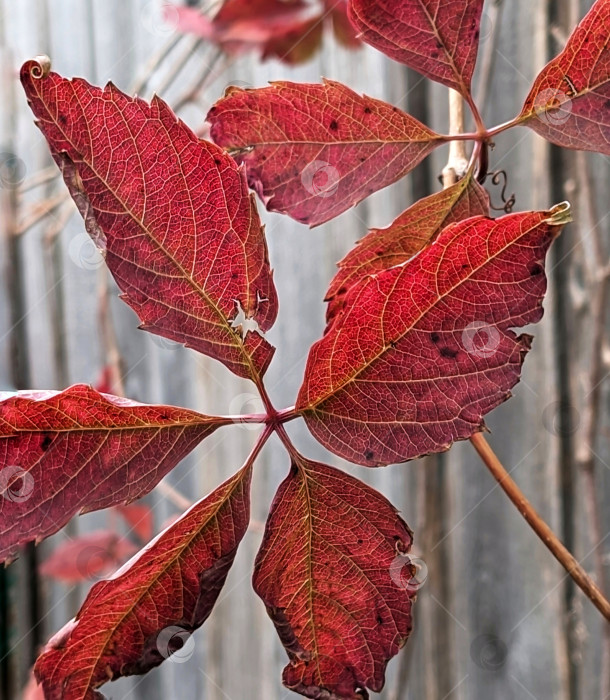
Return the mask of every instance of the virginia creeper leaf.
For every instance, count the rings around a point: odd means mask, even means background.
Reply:
[[[372,193],[394,182],[416,166],[426,155],[443,142],[443,138],[410,116],[385,102],[357,94],[342,84],[327,80],[322,84],[271,83],[271,87],[256,89],[229,88],[225,96],[208,113],[212,140],[232,152],[237,161],[245,164],[250,185],[259,195],[269,210],[287,213],[297,220],[314,226],[329,220],[350,208]]]
[[[595,151],[610,155],[610,0],[598,0],[571,35],[563,51],[547,65],[537,77],[517,121],[526,125],[551,142],[566,148]]]
[[[76,617],[50,640],[35,665],[36,676],[43,686],[47,700],[87,700],[102,696],[94,690],[104,683],[122,676],[146,673],[186,643],[191,633],[207,619],[221,590],[249,521],[249,491],[252,468],[248,466],[190,509],[107,580],[100,581],[93,586]]]
[[[344,309],[321,340],[311,348],[297,405],[314,436],[331,451],[356,463],[372,467],[407,460],[448,449],[454,440],[465,439],[484,428],[483,415],[510,397],[510,390],[519,380],[522,363],[531,343],[531,335],[518,336],[510,329],[538,321],[542,315],[542,299],[546,289],[544,257],[552,241],[569,218],[569,206],[565,202],[549,211],[520,213],[495,219],[477,216],[445,227],[433,243],[407,262],[371,276],[345,294]]]
[[[0,557],[0,562],[11,557],[20,545],[33,540],[39,541],[62,528],[73,515],[132,501],[145,495],[184,457],[202,440],[227,421],[202,415],[190,410],[161,405],[145,405],[129,400],[99,393],[85,385],[76,385],[64,391],[20,392],[0,402]]]
[[[393,59],[408,65],[425,76],[457,90],[464,96],[468,96],[478,48],[480,23],[484,0],[349,0],[349,16],[355,27],[361,32],[360,38]]]
[[[199,138],[175,116],[163,101],[155,96],[151,103],[126,96],[110,83],[103,91],[80,79],[67,80],[50,71],[43,62],[29,61],[22,67],[21,78],[32,109],[94,242],[105,253],[106,261],[126,300],[142,320],[144,328],[218,359],[239,376],[252,378],[265,372],[274,350],[256,330],[249,330],[242,338],[241,327],[233,327],[240,310],[264,332],[272,326],[277,313],[277,302],[263,231],[253,198],[248,193],[244,174],[220,148]]]
[[[120,537],[117,533],[110,530],[99,530],[91,533],[87,533],[61,543],[40,565],[39,570],[43,576],[50,577],[68,584],[72,584],[110,573],[137,551],[137,547],[127,538]]]
[[[338,264],[339,270],[333,279],[326,294],[325,301],[329,302],[327,310],[327,322],[331,322],[340,311],[347,291],[366,276],[405,262],[430,242],[445,226],[472,216],[489,214],[489,199],[487,193],[469,173],[452,186],[420,200],[400,214],[390,226],[384,229],[372,229]]]
[[[290,659],[283,673],[283,682],[289,688],[310,698],[335,700],[367,698],[366,688],[376,691],[382,690],[386,663],[404,644],[411,630],[411,607],[415,589],[404,584],[402,578],[393,574],[397,561],[408,568],[412,566],[405,556],[412,544],[412,533],[391,504],[380,494],[364,483],[336,469],[295,456],[289,476],[280,486],[274,500],[255,567],[254,588],[265,604]]]
[[[179,31],[193,33],[217,44],[227,53],[238,54],[255,48],[261,52],[263,60],[270,57],[276,57],[288,64],[299,63],[308,59],[320,45],[323,26],[321,14],[317,13],[312,16],[309,6],[302,2],[286,2],[282,0],[232,0],[223,5],[214,17],[210,18],[207,13],[193,7],[181,6],[171,8],[171,14]]]

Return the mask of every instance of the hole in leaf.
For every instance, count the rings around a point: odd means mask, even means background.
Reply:
[[[239,300],[234,300],[237,310],[237,314],[231,321],[231,327],[238,332],[243,339],[249,331],[251,331],[262,334],[257,321],[253,318],[248,318]],[[257,301],[264,301],[259,299],[257,295]]]

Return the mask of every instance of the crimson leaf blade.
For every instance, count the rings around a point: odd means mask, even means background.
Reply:
[[[204,499],[198,502],[111,577],[94,585],[76,617],[50,640],[35,664],[36,677],[43,686],[47,700],[89,700],[101,696],[94,690],[104,683],[122,676],[145,673],[161,663],[180,647],[184,650],[191,633],[203,624],[209,615],[223,586],[239,545],[248,527],[250,507],[249,500],[251,469],[248,465]]]
[[[188,6],[172,7],[171,14],[178,31],[195,34],[220,46],[223,51],[232,54],[238,54],[251,49],[258,49],[263,61],[273,56],[288,64],[300,63],[308,59],[319,47],[322,39],[323,23],[321,13],[311,14],[311,7],[302,2],[286,2],[282,0],[234,0],[224,3],[212,19],[207,12]]]
[[[66,80],[55,73],[42,61],[28,61],[21,69],[21,79],[31,107],[95,244],[104,252],[107,264],[123,293],[123,298],[141,318],[143,328],[216,358],[241,377],[254,378],[264,374],[274,350],[258,331],[249,330],[242,338],[241,328],[233,325],[241,309],[264,332],[271,327],[277,314],[277,300],[263,231],[253,198],[248,193],[243,173],[221,149],[200,139],[156,96],[150,103],[126,96],[110,83],[103,91],[81,79]]]
[[[516,122],[526,125],[554,144],[567,148],[594,151],[610,155],[610,0],[597,0],[569,38],[563,51],[546,66],[537,77]]]
[[[469,173],[452,186],[418,201],[398,216],[390,226],[384,229],[372,229],[338,264],[339,269],[329,286],[324,300],[328,302],[327,322],[331,322],[342,308],[345,295],[353,285],[361,281],[364,277],[405,262],[433,240],[440,230],[451,223],[477,215],[487,215],[489,211],[489,198],[485,191]]]
[[[13,557],[20,545],[33,540],[39,541],[61,529],[75,514],[127,503],[145,495],[202,440],[228,421],[202,415],[190,410],[161,405],[147,405],[100,393],[85,385],[76,385],[62,392],[21,392],[0,402],[0,555],[0,561]]]
[[[448,449],[454,441],[467,438],[484,428],[483,416],[510,396],[510,390],[519,380],[522,363],[531,343],[531,335],[517,335],[510,329],[538,321],[542,316],[542,299],[546,290],[544,259],[549,246],[569,218],[569,206],[566,202],[548,211],[513,214],[494,220],[478,216],[447,226],[435,241],[408,262],[372,276],[346,294],[344,310],[321,340],[312,347],[296,406],[314,436],[327,448],[350,461],[367,466],[378,466],[407,460]]]
[[[469,96],[471,80],[476,60],[483,0],[361,0],[349,0],[349,16],[355,27],[361,32],[360,38],[392,58],[413,68],[425,76],[457,90],[465,97]]]
[[[269,210],[286,213],[298,221],[315,226],[334,218],[376,191],[392,183],[414,168],[426,155],[443,142],[443,138],[409,115],[382,101],[359,95],[340,83],[325,79],[323,84],[272,83],[270,87],[258,89],[229,88],[225,96],[208,113],[212,139],[221,146],[230,150],[239,163],[245,163],[249,184],[259,195]]]
[[[334,468],[294,456],[290,474],[280,486],[274,500],[257,560],[253,580],[255,590],[264,602],[290,659],[289,665],[284,669],[283,680],[287,687],[310,698],[354,699],[367,697],[366,688],[379,692],[383,686],[385,666],[404,644],[411,630],[411,607],[415,591],[395,569],[412,567],[406,555],[412,545],[412,534],[393,506],[380,494],[362,482]]]

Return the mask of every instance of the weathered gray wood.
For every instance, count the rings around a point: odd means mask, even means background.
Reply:
[[[421,588],[408,660],[395,660],[389,665],[387,686],[381,697],[394,700],[586,699],[599,697],[601,622],[589,602],[578,594],[574,615],[582,637],[567,644],[563,591],[565,575],[487,473],[469,444],[456,445],[448,456],[377,470],[357,468],[328,455],[298,422],[287,426],[297,445],[306,455],[340,466],[380,489],[398,506],[415,531],[416,554],[429,563],[428,582]],[[168,662],[143,679],[126,679],[104,688],[112,698],[282,699],[291,696],[281,685],[281,670],[287,659],[262,605],[250,588],[251,570],[271,497],[288,470],[287,456],[274,438],[258,460],[253,488],[253,527],[244,540],[218,605],[204,628],[194,635],[194,655],[185,663]],[[324,325],[323,295],[338,260],[370,226],[383,226],[410,203],[414,183],[434,189],[447,152],[441,148],[430,160],[430,180],[417,172],[328,224],[311,231],[285,217],[263,213],[281,306],[280,318],[268,337],[279,349],[268,374],[268,388],[276,407],[291,406],[299,388],[309,346],[321,335]],[[171,33],[149,13],[159,13],[161,1],[3,0],[0,6],[3,47],[12,49],[15,66],[44,50],[51,53],[56,70],[127,89]],[[51,321],[54,303],[62,302],[68,382],[95,382],[105,361],[97,314],[101,273],[86,250],[83,223],[75,215],[59,236],[55,270],[49,270],[42,225],[25,234],[22,244],[27,268],[27,329],[31,380],[37,388],[60,388],[62,372]],[[563,525],[558,462],[561,437],[555,431],[557,350],[554,312],[557,289],[551,288],[545,304],[547,310],[513,399],[490,416],[491,444],[536,507],[559,533]],[[210,413],[253,411],[254,387],[206,358],[137,330],[137,318],[114,294],[111,309],[123,359],[125,394],[137,400],[182,404]],[[368,48],[353,55],[328,42],[321,56],[305,66],[291,69],[276,62],[258,65],[249,57],[235,62],[212,82],[200,105],[186,107],[181,114],[195,129],[202,126],[205,111],[230,82],[259,86],[273,79],[317,81],[321,75],[345,82],[358,91],[410,108],[406,71]],[[517,112],[533,77],[546,60],[548,41],[548,3],[517,0],[505,4],[495,55],[494,80],[484,112],[488,124],[503,121]],[[189,500],[209,492],[242,465],[257,433],[245,426],[230,426],[212,436],[166,479]],[[519,210],[550,206],[549,149],[535,134],[521,129],[498,136],[491,168],[506,168]],[[18,138],[14,148],[32,173],[50,161],[43,142],[19,93]],[[45,584],[45,637],[69,619],[86,590]],[[608,431],[608,393],[604,391],[598,474],[601,507],[610,493]],[[174,99],[212,57],[210,49],[201,46],[162,97]],[[579,372],[586,368],[590,352],[587,304],[578,315],[578,335],[571,350]],[[11,324],[5,293],[0,296],[0,381],[9,389],[7,334]],[[447,95],[442,86],[430,86],[431,126],[443,132],[447,127]],[[94,513],[76,520],[71,531],[43,544],[43,555],[64,537],[110,524],[107,513]],[[607,216],[608,162],[594,155],[600,216]],[[583,505],[576,507],[577,556],[585,556],[595,544],[588,540]],[[176,508],[156,492],[146,500],[153,506],[157,528]],[[578,687],[569,693],[568,650],[577,651]],[[164,85],[169,59],[142,92],[146,96]],[[26,646],[15,637],[15,652],[25,673]],[[603,533],[610,532],[610,510],[603,509]],[[579,251],[559,264],[580,266]],[[582,501],[582,485],[576,474],[575,503]],[[585,398],[576,388],[574,402],[577,413]],[[190,45],[184,40],[171,56],[177,57]],[[3,243],[0,263],[9,265]],[[38,190],[27,195],[26,202],[36,201]],[[499,188],[492,189],[493,202],[499,202]],[[576,199],[575,216],[582,208],[581,198]],[[487,28],[482,47],[493,35]]]

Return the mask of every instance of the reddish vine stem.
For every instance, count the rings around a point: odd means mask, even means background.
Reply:
[[[482,433],[476,433],[470,439],[477,452],[500,486],[508,496],[528,523],[574,581],[608,621],[610,622],[610,603],[573,555],[566,548],[547,524],[536,511],[492,450]]]
[[[500,133],[507,130],[520,125],[521,121],[518,117],[489,129],[484,128],[481,132],[465,132],[443,135],[442,138],[446,141],[488,141]]]
[[[292,459],[298,459],[300,456],[285,429],[281,423],[279,423],[274,426],[274,429],[281,441],[283,443]]]
[[[505,492],[531,527],[575,582],[610,623],[610,603],[573,555],[566,548],[547,524],[536,511],[492,450],[482,433],[476,433],[469,439],[484,463]],[[449,111],[451,132],[454,140],[456,135],[468,136],[463,133],[463,104],[460,96],[450,89]],[[451,145],[449,161],[443,172],[443,184],[445,188],[456,182],[457,169],[454,164],[463,154],[463,146],[458,140]],[[477,122],[478,133],[474,135],[476,142],[475,147],[489,138],[492,133],[499,133],[500,127],[487,131],[479,116],[477,120],[478,111],[471,98],[468,101]],[[514,120],[506,124],[514,124],[518,120]]]

